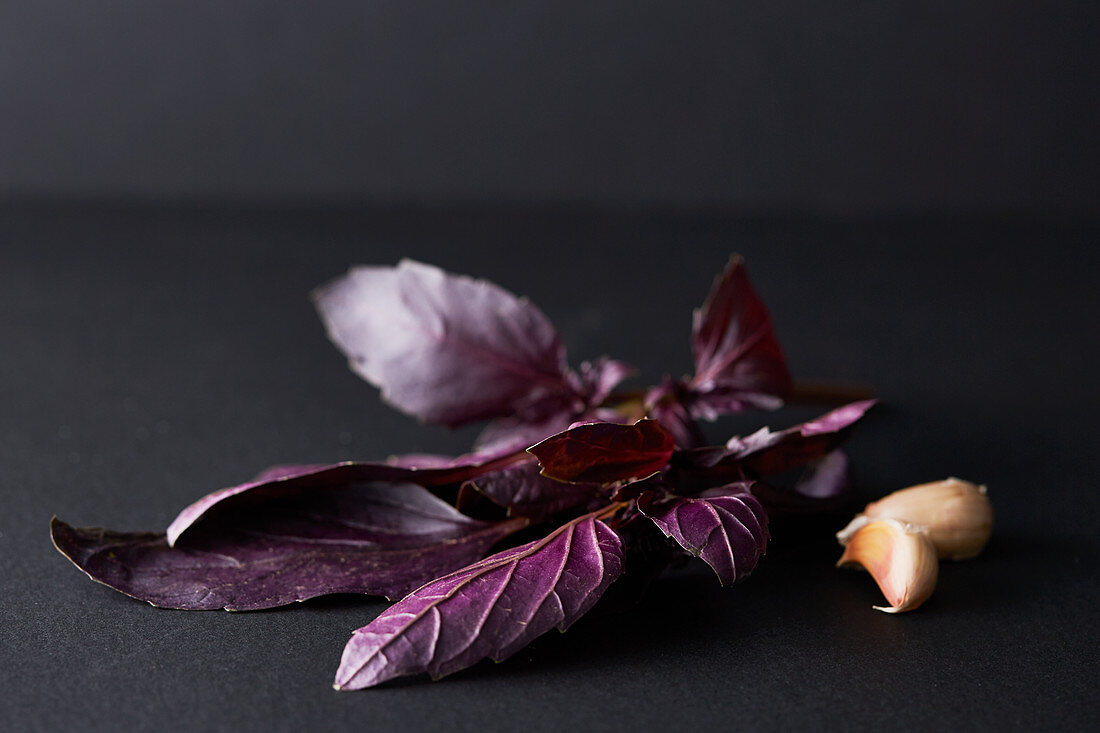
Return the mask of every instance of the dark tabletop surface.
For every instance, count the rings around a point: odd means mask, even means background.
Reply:
[[[346,210],[221,209],[25,204],[0,207],[0,718],[14,730],[314,730],[651,729],[944,727],[1096,729],[1098,714],[1097,556],[1098,276],[1100,225],[980,215],[839,221],[684,212],[510,208]],[[550,634],[502,665],[482,665],[438,683],[411,682],[355,693],[335,693],[329,685],[346,639],[385,607],[377,600],[340,597],[257,613],[164,612],[92,583],[50,547],[47,524],[54,513],[71,524],[129,530],[163,528],[181,508],[205,492],[245,479],[269,464],[381,458],[396,452],[462,452],[475,433],[426,427],[387,408],[327,341],[306,294],[353,263],[392,263],[406,255],[486,278],[532,298],[559,326],[574,362],[606,353],[634,362],[649,381],[689,371],[689,316],[732,251],[744,254],[797,376],[870,383],[884,401],[849,443],[863,497],[952,474],[988,484],[998,517],[993,540],[980,559],[943,566],[936,594],[919,612],[897,618],[874,611],[878,593],[867,574],[834,570],[836,517],[808,525],[776,525],[768,555],[748,582],[724,591],[698,568],[662,579],[633,611],[585,619],[564,636]],[[813,408],[792,407],[775,414],[752,414],[706,427],[715,440],[766,423],[778,428],[814,414]]]

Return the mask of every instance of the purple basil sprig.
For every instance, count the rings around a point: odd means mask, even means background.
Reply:
[[[331,593],[361,593],[401,600],[350,637],[335,679],[338,689],[358,689],[410,674],[444,676],[486,659],[503,660],[552,628],[564,630],[591,609],[623,573],[643,586],[679,552],[707,562],[725,586],[747,577],[767,549],[770,510],[814,511],[825,507],[848,486],[848,460],[837,448],[874,401],[854,402],[801,425],[775,432],[766,429],[707,448],[697,421],[751,408],[776,408],[791,392],[791,380],[768,312],[749,282],[742,260],[734,257],[695,316],[691,334],[696,374],[640,391],[616,392],[634,368],[606,357],[570,368],[559,336],[546,316],[529,302],[494,285],[407,260],[394,267],[360,267],[315,291],[314,300],[330,335],[356,372],[380,389],[384,400],[412,416],[449,426],[489,420],[471,451],[460,457],[408,455],[387,462],[273,467],[246,483],[213,492],[184,509],[164,532],[131,533],[75,528],[55,518],[50,529],[56,547],[92,579],[157,606],[192,610],[269,608]],[[771,478],[802,466],[805,472],[790,489]],[[511,536],[522,529],[526,540],[517,546]]]

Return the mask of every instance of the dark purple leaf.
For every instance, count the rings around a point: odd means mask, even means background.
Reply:
[[[271,501],[349,485],[358,482],[386,482],[409,483],[429,487],[460,483],[490,471],[499,469],[528,458],[525,452],[488,461],[475,456],[456,459],[448,466],[419,468],[377,463],[342,463],[325,466],[292,466],[278,467],[278,473],[269,478],[266,471],[255,480],[216,491],[203,497],[183,510],[167,529],[168,544],[175,544],[182,535],[198,524],[217,519],[219,514],[241,512],[248,508]]]
[[[742,410],[748,407],[777,407],[791,390],[791,380],[782,350],[775,335],[770,315],[749,281],[743,260],[735,256],[716,280],[705,303],[694,315],[692,342],[696,372],[690,383],[692,398],[688,406],[696,417],[713,419],[719,415]]]
[[[415,261],[404,260],[395,267],[359,267],[317,290],[313,297],[333,341],[349,359],[352,369],[381,389],[383,398],[398,409],[427,421],[453,426],[477,420],[513,414],[526,406],[566,392],[564,351],[557,333],[546,316],[531,303],[485,281],[452,274]]]
[[[639,497],[638,508],[667,536],[673,539],[687,552],[706,561],[715,571],[723,585],[729,585],[749,574],[765,551],[768,538],[767,516],[762,505],[749,490],[750,483],[736,483],[708,491],[696,498],[692,498],[648,492]]]
[[[724,448],[708,447],[678,452],[675,459],[676,486],[695,480],[728,482],[742,478],[759,478],[776,474],[805,465],[828,454],[839,446],[847,437],[851,427],[875,404],[877,400],[866,400],[841,407],[816,419],[775,433],[765,427],[747,437],[732,437]]]
[[[419,486],[407,484],[363,483],[271,499],[243,513],[226,514],[194,531],[170,548],[164,533],[121,533],[98,529],[75,529],[55,519],[50,527],[56,547],[90,577],[121,592],[160,607],[194,610],[251,610],[269,608],[332,593],[360,593],[398,597],[429,580],[483,557],[492,545],[526,524],[522,520],[499,523],[482,522],[466,517]]]
[[[504,660],[553,627],[563,631],[590,609],[622,571],[622,550],[619,536],[601,521],[588,514],[566,524],[540,540],[502,552],[421,587],[353,634],[345,649],[333,686],[339,689],[358,689],[373,686],[393,678],[427,672],[435,679],[467,667],[483,659]]]
[[[772,432],[766,427],[744,438],[734,437],[727,444],[728,456],[721,462],[726,465],[735,463],[754,476],[767,476],[807,464],[833,450],[847,437],[847,429],[860,419],[878,401],[865,400],[840,407],[813,420],[778,432]]]
[[[655,420],[643,419],[632,425],[603,422],[577,425],[528,449],[539,460],[543,475],[562,481],[577,482],[606,483],[646,477],[662,469],[668,462],[674,451],[675,443],[673,436]]]
[[[537,463],[533,460],[528,463],[484,475],[467,483],[498,505],[507,508],[510,516],[521,516],[540,521],[568,509],[572,509],[586,505],[598,495],[599,485],[587,483],[564,483],[541,475]]]
[[[802,495],[816,499],[826,499],[838,496],[847,491],[850,486],[849,461],[845,453],[840,450],[835,450],[809,464],[806,470],[795,485],[793,490]]]

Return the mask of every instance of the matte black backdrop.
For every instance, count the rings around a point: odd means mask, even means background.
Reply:
[[[175,2],[0,2],[0,719],[14,730],[374,729],[379,730],[842,728],[1097,729],[1097,415],[1098,121],[1096,3],[902,2],[643,3]],[[124,530],[162,527],[191,499],[278,462],[320,462],[412,451],[462,452],[473,434],[424,427],[386,408],[325,340],[306,293],[355,262],[391,263],[407,255],[491,279],[534,298],[560,327],[574,361],[607,353],[637,363],[647,380],[688,370],[690,313],[731,251],[744,253],[799,376],[870,382],[886,400],[850,444],[865,496],[952,474],[988,483],[998,514],[995,538],[980,560],[944,566],[936,595],[922,611],[896,619],[870,610],[877,594],[867,575],[834,570],[836,518],[798,530],[777,525],[768,556],[748,583],[722,591],[703,570],[666,578],[632,614],[587,619],[563,637],[549,635],[503,666],[484,665],[438,684],[408,683],[339,695],[328,688],[345,639],[384,605],[346,597],[245,614],[161,612],[89,582],[49,546],[48,517]],[[804,419],[813,411],[797,408],[711,425],[711,436]]]

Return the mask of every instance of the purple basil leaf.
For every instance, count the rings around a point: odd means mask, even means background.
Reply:
[[[581,424],[549,438],[527,450],[539,460],[543,475],[560,481],[602,483],[611,483],[624,480],[644,478],[662,469],[669,461],[675,449],[674,437],[655,420],[643,419],[631,426],[607,422]]]
[[[585,506],[598,495],[599,485],[587,483],[564,483],[541,475],[537,463],[533,460],[528,463],[487,474],[466,483],[498,505],[507,508],[510,516],[521,516],[541,521],[565,510]]]
[[[723,459],[722,464],[735,464],[755,476],[767,476],[807,464],[835,449],[847,436],[847,429],[860,419],[878,401],[865,400],[840,407],[808,422],[777,432],[771,432],[766,427],[744,438],[734,437],[727,444],[727,457]]]
[[[56,547],[90,577],[123,593],[159,607],[193,610],[253,610],[274,607],[330,593],[360,593],[397,598],[431,579],[483,557],[490,547],[525,524],[522,520],[499,523],[482,522],[465,516],[417,485],[364,483],[271,500],[246,512],[225,516],[187,534],[184,540],[169,548],[165,533],[120,533],[97,529],[75,529],[55,519],[50,527]]]
[[[530,404],[566,393],[564,349],[549,319],[531,303],[485,281],[447,273],[428,265],[405,259],[395,267],[359,267],[314,292],[314,299],[332,340],[349,359],[352,369],[381,389],[383,398],[396,408],[424,420],[454,426],[473,421],[512,414]]]
[[[716,280],[703,306],[694,314],[692,343],[696,372],[690,383],[692,398],[688,407],[697,418],[713,419],[719,415],[743,410],[747,407],[777,407],[791,390],[791,380],[782,350],[775,335],[771,317],[749,281],[743,260],[735,256]]]
[[[167,540],[171,546],[193,528],[209,521],[217,521],[220,515],[237,513],[268,502],[364,482],[383,482],[410,483],[428,487],[459,483],[527,458],[526,454],[521,454],[485,461],[476,456],[455,459],[449,466],[420,468],[378,463],[342,463],[325,466],[295,466],[279,467],[279,474],[272,478],[267,477],[267,471],[255,480],[216,491],[203,497],[183,510],[167,529]]]
[[[553,627],[563,631],[590,609],[622,571],[622,550],[619,536],[601,521],[588,514],[566,524],[540,540],[499,553],[421,587],[353,634],[344,651],[334,684],[337,689],[358,689],[373,686],[393,678],[427,672],[435,679],[470,666],[483,659],[504,660]]]
[[[661,500],[660,494],[649,492],[639,497],[638,508],[667,536],[675,540],[685,551],[706,561],[715,571],[723,585],[729,585],[749,574],[765,551],[768,538],[767,516],[760,502],[749,490],[750,483],[732,484],[705,492],[696,498],[667,495]]]
[[[844,452],[840,450],[835,450],[809,464],[806,470],[794,486],[794,490],[801,495],[816,499],[827,499],[841,495],[850,488],[849,460]]]

